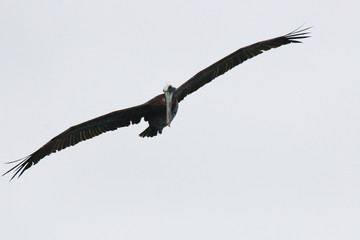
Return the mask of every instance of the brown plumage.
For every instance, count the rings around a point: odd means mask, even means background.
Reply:
[[[22,159],[9,163],[18,163],[3,175],[13,171],[15,172],[11,179],[17,175],[19,177],[29,168],[33,165],[38,163],[41,159],[50,154],[99,135],[108,131],[116,130],[117,128],[129,126],[131,124],[136,124],[140,122],[142,118],[149,123],[149,127],[140,134],[141,137],[152,137],[162,133],[163,128],[168,124],[166,117],[166,105],[165,94],[160,94],[144,104],[129,108],[112,112],[69,128],[52,139],[39,149],[30,155]],[[171,120],[175,117],[179,103],[188,95],[194,92],[217,77],[223,74],[234,67],[249,59],[270,49],[291,43],[300,43],[300,39],[309,37],[309,27],[301,30],[296,30],[283,36],[263,41],[241,48],[220,60],[196,74],[177,89],[170,86],[163,92],[173,91],[172,101]]]

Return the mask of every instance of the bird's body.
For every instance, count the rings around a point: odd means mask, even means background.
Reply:
[[[241,48],[199,72],[179,87],[175,88],[170,85],[166,85],[163,90],[165,92],[155,97],[143,104],[129,108],[112,112],[77,125],[73,126],[56,136],[39,149],[30,155],[24,158],[13,162],[18,162],[15,166],[5,173],[4,175],[12,171],[16,171],[11,180],[17,175],[20,177],[25,171],[33,165],[38,163],[41,159],[50,154],[99,135],[105,132],[115,130],[119,128],[139,123],[143,117],[149,123],[149,127],[144,130],[140,135],[142,137],[152,137],[162,133],[163,128],[170,124],[177,112],[179,103],[187,96],[239,64],[267,50],[291,43],[300,43],[299,39],[308,38],[310,33],[306,32],[309,28],[300,30],[296,30],[286,35],[263,41]]]
[[[147,105],[151,107],[151,112],[157,112],[157,114],[152,114],[147,116],[147,118],[146,118],[149,123],[149,127],[143,131],[140,135],[142,137],[152,137],[157,135],[157,133],[162,133],[163,128],[167,126],[168,124],[167,118],[166,115],[166,101],[165,94],[160,94],[147,102],[147,103],[144,104]],[[174,96],[172,107],[171,115],[171,119],[174,119],[178,109],[178,101],[177,101]]]

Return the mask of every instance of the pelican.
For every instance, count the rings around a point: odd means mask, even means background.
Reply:
[[[282,46],[291,43],[301,43],[301,39],[310,37],[309,28],[300,29],[299,28],[285,35],[256,43],[239,49],[201,71],[177,88],[169,84],[165,85],[163,89],[163,93],[140,105],[112,112],[107,114],[71,127],[53,138],[40,148],[26,157],[9,163],[16,163],[16,165],[2,175],[4,176],[10,172],[15,172],[11,180],[16,176],[20,177],[28,168],[37,163],[46,156],[106,132],[115,130],[119,128],[128,126],[131,124],[138,124],[142,118],[150,125],[138,136],[142,137],[153,137],[161,133],[165,127],[170,125],[176,114],[178,109],[178,104],[188,95],[196,91],[203,86],[224,73],[243,62],[268,50]]]

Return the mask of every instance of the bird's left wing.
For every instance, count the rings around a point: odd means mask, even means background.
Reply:
[[[197,90],[201,87],[210,82],[217,77],[223,74],[229,70],[245,61],[266,51],[284,45],[291,43],[299,43],[301,39],[309,37],[309,32],[306,31],[311,28],[307,28],[299,30],[298,29],[286,35],[271,39],[263,41],[241,48],[208,67],[198,73],[175,90],[179,102],[183,100],[186,96]]]
[[[131,124],[136,124],[140,122],[142,117],[146,119],[151,107],[147,103],[133,107],[116,111],[107,114],[71,127],[52,139],[32,154],[24,158],[10,163],[16,162],[18,164],[2,175],[5,175],[13,171],[15,172],[11,179],[13,179],[17,174],[19,178],[28,168],[37,163],[44,157],[53,153],[74,145],[82,141],[92,138],[108,131],[112,131],[118,128],[128,126]]]

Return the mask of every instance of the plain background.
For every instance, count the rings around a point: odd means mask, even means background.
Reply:
[[[170,128],[166,128],[160,136],[144,140],[137,135],[148,126],[143,123],[105,134],[47,157],[16,180],[9,182],[10,175],[0,179],[0,239],[7,239],[238,239],[359,239],[360,235],[360,125],[359,105],[360,101],[359,61],[360,47],[358,1],[316,1],[312,0],[190,1],[5,1],[0,2],[0,101],[1,145],[0,158],[2,163],[24,157],[36,150],[57,134],[71,126],[109,112],[143,103],[161,92],[165,81],[178,86],[202,69],[239,48],[258,41],[283,35],[302,25],[311,27],[312,37],[299,44],[288,45],[267,52],[242,64],[186,98],[180,105],[178,113]],[[1,164],[3,174],[11,165]]]

